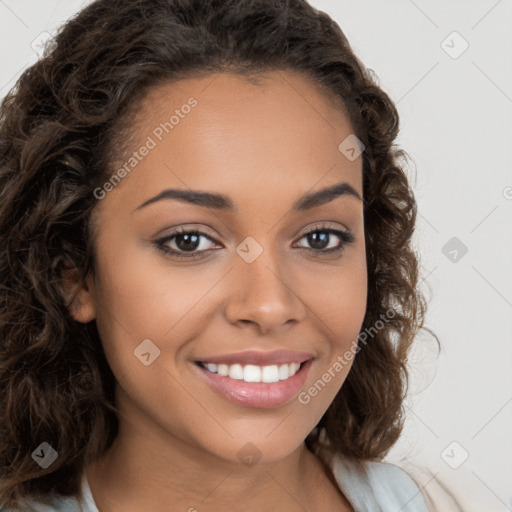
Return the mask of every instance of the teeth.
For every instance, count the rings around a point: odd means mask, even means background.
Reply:
[[[288,365],[281,365],[279,368],[278,372],[279,380],[284,380],[289,377],[290,369],[288,366]]]
[[[251,365],[246,365],[243,370],[243,380],[247,382],[261,382],[261,376],[262,372],[260,367],[259,366]]]
[[[241,365],[239,364],[234,364],[229,366],[229,374],[228,374],[231,379],[235,379],[239,380],[243,379],[244,374],[243,373],[243,369]]]
[[[262,379],[261,377],[262,382],[270,383],[273,382],[278,382],[279,380],[279,370],[277,365],[273,365],[271,366],[266,366],[262,368],[261,375]]]
[[[300,363],[292,363],[288,364],[264,366],[235,364],[229,365],[225,364],[201,363],[202,366],[212,373],[216,373],[222,376],[227,376],[230,378],[247,382],[257,382],[270,383],[288,379],[294,375],[300,367]]]
[[[228,376],[229,372],[229,366],[225,364],[218,364],[220,365],[210,364],[212,365],[208,365],[207,369],[215,374],[215,370],[218,374],[222,376]],[[217,367],[217,370],[214,369]]]

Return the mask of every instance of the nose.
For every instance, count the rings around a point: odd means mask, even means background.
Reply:
[[[271,261],[262,255],[250,264],[240,258],[235,264],[236,268],[231,277],[233,284],[225,308],[225,314],[229,322],[240,327],[248,324],[257,329],[262,335],[280,331],[304,319],[307,309],[301,298],[303,290],[298,290],[298,283],[294,281],[289,269],[285,272],[281,271],[281,267],[273,260]]]

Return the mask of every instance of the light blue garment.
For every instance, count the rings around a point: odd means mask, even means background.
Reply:
[[[330,465],[339,487],[351,504],[356,512],[430,512],[420,491],[411,478],[400,468],[392,464],[379,462],[355,462],[335,457]],[[82,495],[80,499],[66,498],[56,498],[51,506],[33,502],[30,503],[37,512],[99,512],[94,502],[86,476],[85,471],[82,478]],[[19,512],[17,511],[2,511],[6,512]]]
[[[430,512],[420,490],[408,474],[400,468],[392,464],[379,462],[357,462],[335,457],[331,467],[339,487],[356,512]]]

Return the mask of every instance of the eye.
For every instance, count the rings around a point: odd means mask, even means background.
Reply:
[[[316,226],[303,235],[300,240],[305,239],[310,245],[312,250],[323,253],[331,253],[341,251],[344,249],[347,244],[352,243],[355,239],[354,235],[349,230],[340,230],[324,226]],[[336,238],[338,238],[340,242],[336,243]]]
[[[158,249],[166,254],[170,254],[179,258],[182,257],[184,258],[196,256],[207,251],[208,242],[204,242],[201,240],[208,240],[211,242],[215,242],[213,239],[203,232],[196,230],[188,230],[184,228],[180,228],[180,229],[165,237],[159,239],[154,242]]]

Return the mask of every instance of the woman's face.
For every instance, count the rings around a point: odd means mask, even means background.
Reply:
[[[353,132],[348,120],[327,95],[299,74],[273,71],[258,86],[237,75],[221,74],[185,80],[153,89],[145,99],[132,127],[137,137],[129,155],[113,171],[124,168],[111,183],[94,192],[100,199],[94,213],[96,273],[80,297],[82,307],[73,314],[82,322],[95,318],[110,366],[118,382],[116,399],[123,418],[149,439],[177,442],[211,455],[236,462],[256,457],[266,461],[279,460],[297,448],[322,417],[346,378],[352,361],[343,354],[353,349],[363,321],[367,297],[367,285],[362,194],[362,158],[347,158],[338,147]],[[195,192],[213,194],[194,203],[184,198]],[[337,194],[315,194],[342,182]],[[177,234],[176,230],[197,230],[200,234]]]

